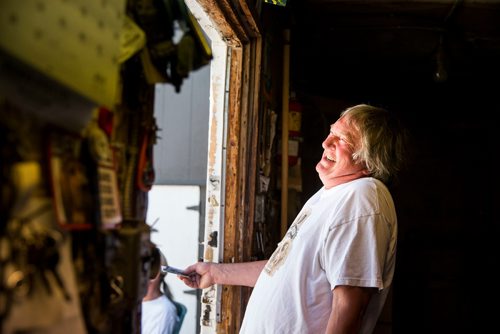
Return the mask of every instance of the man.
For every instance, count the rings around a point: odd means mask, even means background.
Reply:
[[[166,258],[158,248],[154,248],[153,253],[153,260],[154,270],[152,270],[152,276],[149,281],[146,294],[142,299],[141,310],[141,334],[170,334],[177,333],[180,320],[178,316],[176,305],[174,304],[171,293],[165,280],[167,273],[165,269],[168,265]]]
[[[269,260],[244,263],[195,263],[184,270],[192,275],[188,278],[179,277],[190,287],[206,288],[214,284],[238,285],[254,287],[246,309],[240,332],[249,334],[304,333],[372,333],[383,306],[394,274],[397,232],[397,219],[393,200],[385,184],[389,182],[398,170],[403,158],[405,133],[399,122],[383,109],[363,104],[348,108],[330,128],[330,132],[322,144],[324,151],[316,169],[324,186],[308,200]]]

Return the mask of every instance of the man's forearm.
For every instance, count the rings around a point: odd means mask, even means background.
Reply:
[[[257,261],[241,263],[219,263],[212,265],[210,273],[214,279],[216,284],[231,285],[237,285],[253,287],[255,284],[259,275],[267,262],[267,260],[263,260],[261,261]]]

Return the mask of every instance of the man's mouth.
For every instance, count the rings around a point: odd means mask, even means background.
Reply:
[[[335,162],[334,158],[327,154],[326,156],[325,154],[326,159],[330,161]]]

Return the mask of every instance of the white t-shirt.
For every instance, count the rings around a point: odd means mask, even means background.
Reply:
[[[239,334],[288,334],[325,333],[331,309],[332,299],[332,290],[338,285],[346,285],[378,288],[379,292],[372,296],[363,320],[361,333],[371,333],[383,307],[394,273],[397,232],[397,219],[392,197],[384,184],[376,179],[367,176],[329,189],[321,189],[307,201],[259,276],[248,303],[241,329]]]
[[[177,313],[177,310],[173,302],[164,295],[152,300],[142,302],[141,317],[141,334],[172,334],[175,326],[179,320]]]

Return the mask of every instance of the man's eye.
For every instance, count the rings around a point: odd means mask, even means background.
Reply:
[[[342,142],[342,143],[350,148],[354,147],[353,146],[353,144],[348,140],[346,139],[348,138],[340,138],[339,141]]]

